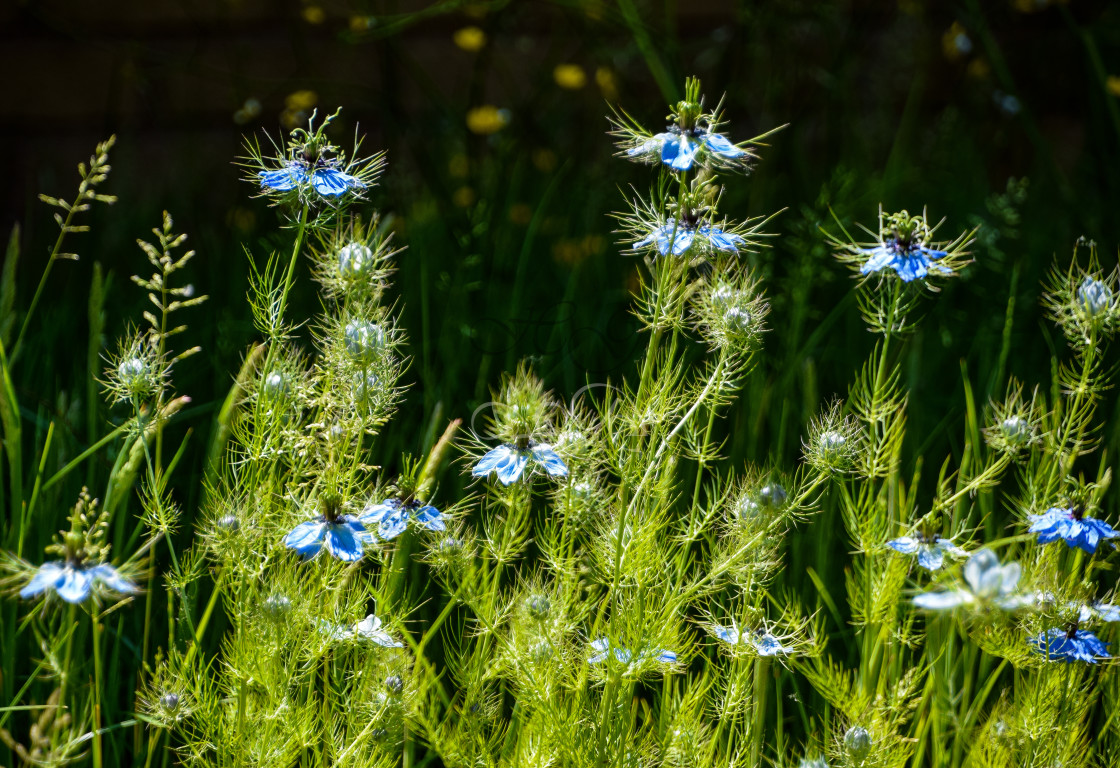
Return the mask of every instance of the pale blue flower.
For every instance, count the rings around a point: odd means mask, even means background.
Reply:
[[[1094,554],[1101,539],[1117,538],[1120,534],[1104,521],[1085,517],[1079,507],[1067,508],[1049,508],[1043,515],[1030,515],[1031,525],[1029,532],[1039,534],[1038,542],[1042,544],[1049,543],[1061,538],[1071,547],[1077,547],[1090,554]]]
[[[113,566],[106,563],[94,564],[76,564],[69,561],[50,561],[40,566],[30,580],[19,592],[20,597],[26,599],[37,597],[45,592],[53,592],[65,601],[74,604],[80,604],[88,598],[96,586],[100,585],[113,592],[124,594],[133,594],[140,591],[136,585],[122,576]]]
[[[627,154],[632,157],[655,153],[659,153],[662,162],[677,171],[685,171],[690,170],[697,156],[708,153],[720,159],[733,160],[746,156],[748,152],[734,145],[723,135],[697,128],[683,132],[678,126],[672,126],[667,132],[656,134],[628,150]]]
[[[919,242],[904,243],[892,237],[885,242],[871,248],[861,248],[860,252],[869,256],[860,269],[860,273],[865,275],[887,269],[893,269],[904,282],[925,278],[932,271],[950,275],[953,271],[935,262],[946,256],[948,252],[931,249]]]
[[[946,610],[965,605],[975,605],[979,607],[993,606],[1005,610],[1014,610],[1030,602],[1029,598],[1014,593],[1022,570],[1017,562],[1001,565],[996,555],[990,550],[985,548],[974,553],[964,567],[965,585],[954,590],[922,593],[913,598],[916,606],[929,610]]]
[[[316,556],[324,546],[331,555],[343,561],[352,562],[361,559],[363,552],[363,545],[369,536],[363,524],[352,515],[341,515],[335,521],[329,522],[322,516],[314,520],[299,524],[287,535],[284,541],[286,547],[294,550],[305,559],[310,559]]]
[[[507,443],[488,451],[472,469],[472,477],[486,477],[493,471],[504,485],[509,485],[519,479],[525,469],[531,462],[541,467],[549,475],[558,477],[567,475],[568,471],[566,465],[556,452],[547,444],[531,444],[525,448],[519,448]]]
[[[665,663],[673,663],[677,661],[677,653],[663,649],[648,649],[635,655],[631,650],[623,646],[612,646],[607,638],[603,637],[589,643],[590,647],[595,652],[587,661],[592,664],[600,663],[608,658],[612,653],[617,661],[624,664],[629,664],[633,661],[639,661],[649,658]]]
[[[377,525],[377,536],[384,540],[391,540],[404,532],[410,518],[429,531],[445,531],[446,527],[441,514],[434,506],[421,504],[415,501],[404,502],[395,498],[387,498],[378,504],[367,506],[357,519],[366,526]]]
[[[1101,658],[1112,658],[1108,652],[1108,644],[1102,641],[1091,632],[1074,628],[1068,631],[1056,628],[1048,630],[1029,640],[1032,647],[1050,660],[1069,662],[1079,661],[1094,664]]]
[[[942,567],[945,553],[956,558],[967,558],[967,552],[961,548],[953,544],[951,540],[934,535],[930,537],[920,535],[901,537],[888,542],[886,546],[902,554],[911,555],[917,553],[918,564],[927,570],[934,571]]]
[[[353,189],[363,189],[367,185],[358,178],[339,169],[336,161],[321,159],[314,163],[314,167],[304,159],[290,160],[285,166],[279,169],[260,171],[257,175],[260,180],[262,190],[288,192],[308,183],[320,195],[326,197],[338,197]]]
[[[771,633],[760,630],[741,630],[733,620],[730,626],[713,625],[713,632],[718,639],[733,646],[740,644],[751,645],[760,656],[776,656],[780,654],[790,653],[792,649],[784,645]]]
[[[650,234],[633,244],[634,249],[655,245],[661,255],[671,254],[678,256],[684,254],[697,242],[706,242],[711,249],[736,254],[746,241],[742,236],[732,232],[727,232],[720,228],[706,224],[696,228],[684,222],[670,221],[653,229]]]
[[[319,628],[321,632],[331,639],[340,641],[352,639],[368,640],[383,647],[401,648],[404,644],[396,640],[383,629],[381,619],[371,614],[364,619],[354,625],[342,624],[336,624],[322,618],[319,623]]]

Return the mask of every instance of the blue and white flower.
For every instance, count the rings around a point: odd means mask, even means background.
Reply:
[[[612,646],[607,638],[603,637],[590,642],[590,647],[595,653],[587,660],[591,664],[597,664],[603,662],[612,654],[617,661],[624,664],[650,659],[665,663],[673,663],[677,661],[677,653],[664,649],[648,649],[636,654],[626,647],[619,645]]]
[[[341,641],[353,639],[367,640],[383,647],[401,648],[404,644],[396,640],[383,628],[381,619],[371,613],[364,619],[354,625],[344,624],[336,624],[322,618],[319,623],[320,631],[331,639]]]
[[[94,564],[84,563],[78,564],[67,560],[46,562],[37,569],[29,581],[19,592],[20,597],[26,599],[34,598],[45,593],[55,593],[63,600],[72,604],[79,604],[85,602],[97,587],[123,595],[134,594],[140,591],[139,587],[121,575],[112,565],[106,563]]]
[[[673,220],[656,227],[644,238],[634,243],[633,248],[641,248],[654,245],[662,256],[670,254],[677,256],[684,254],[695,244],[706,244],[709,249],[732,253],[736,253],[747,243],[742,236],[708,224],[696,227],[682,221]]]
[[[337,160],[320,158],[312,162],[301,158],[288,161],[284,166],[278,169],[260,171],[257,175],[263,191],[286,192],[309,186],[318,194],[325,197],[338,197],[351,190],[362,190],[367,185],[357,177],[342,171]]]
[[[1067,663],[1079,661],[1095,665],[1099,659],[1112,658],[1108,652],[1108,645],[1089,631],[1077,629],[1075,624],[1069,631],[1055,628],[1047,630],[1029,641],[1032,647],[1052,661],[1063,661]]]
[[[952,270],[936,262],[948,255],[946,251],[932,249],[920,242],[912,241],[906,242],[897,238],[892,238],[874,247],[860,249],[860,253],[865,254],[868,258],[860,267],[860,273],[866,275],[886,269],[893,269],[904,282],[908,282],[924,278],[932,272],[943,274],[951,274]]]
[[[724,136],[709,129],[695,128],[683,131],[677,126],[671,126],[667,132],[657,134],[644,140],[626,151],[631,158],[655,154],[659,155],[662,162],[677,171],[689,171],[696,160],[707,155],[718,160],[729,161],[737,160],[749,155],[747,151],[735,145]]]
[[[904,536],[887,542],[886,546],[902,554],[911,555],[916,553],[919,566],[931,571],[938,570],[942,567],[946,553],[954,558],[962,559],[967,557],[968,553],[948,539],[943,538],[937,535],[926,536],[920,534],[915,536]]]
[[[947,610],[966,605],[970,605],[981,608],[994,607],[1006,610],[1014,610],[1030,603],[1032,598],[1017,594],[1016,589],[1022,570],[1016,561],[1001,566],[997,556],[990,550],[985,548],[975,552],[964,566],[965,585],[953,590],[921,593],[913,599],[916,606],[929,610]]]
[[[1085,277],[1077,290],[1077,298],[1080,307],[1090,319],[1106,314],[1112,307],[1114,303],[1113,291],[1106,283],[1089,277]]]
[[[1086,517],[1079,506],[1066,508],[1052,507],[1041,515],[1030,515],[1031,524],[1028,532],[1040,534],[1037,541],[1041,544],[1049,543],[1061,538],[1071,547],[1077,547],[1091,554],[1095,552],[1100,541],[1120,537],[1120,534],[1104,521]]]
[[[394,498],[388,498],[377,504],[367,506],[358,517],[359,521],[372,530],[375,524],[377,536],[384,540],[391,540],[404,532],[410,519],[429,531],[445,531],[446,527],[441,514],[434,506],[421,504],[416,500],[404,501]]]
[[[779,639],[772,634],[762,630],[742,630],[733,620],[730,626],[713,625],[712,630],[715,636],[720,640],[732,646],[741,645],[749,645],[761,656],[775,656],[792,652],[792,648],[782,645]]]
[[[1071,612],[1076,610],[1078,623],[1083,624],[1098,621],[1109,623],[1120,622],[1120,607],[1109,603],[1097,602],[1090,604],[1069,601],[1062,604],[1063,609]],[[1054,593],[1047,591],[1036,592],[1035,599],[1040,606],[1056,606],[1060,603]]]
[[[503,485],[509,485],[519,479],[526,468],[531,463],[543,469],[549,476],[560,477],[566,476],[568,472],[567,466],[557,453],[547,444],[535,444],[530,441],[525,449],[506,443],[487,452],[472,469],[472,477],[485,477],[494,472]]]
[[[314,558],[325,547],[329,554],[343,561],[350,562],[360,560],[363,555],[363,546],[370,536],[362,522],[352,515],[340,515],[330,522],[321,514],[317,519],[298,524],[284,539],[285,546],[294,550],[305,559]]]

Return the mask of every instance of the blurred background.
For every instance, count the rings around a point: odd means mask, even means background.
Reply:
[[[737,219],[783,211],[769,226],[770,247],[748,257],[763,277],[774,308],[761,366],[727,420],[729,458],[795,465],[805,424],[829,397],[843,393],[873,344],[851,299],[851,276],[831,258],[820,230],[860,222],[875,229],[878,208],[927,210],[947,238],[978,226],[975,262],[934,301],[904,360],[914,403],[907,452],[930,455],[931,468],[960,446],[966,375],[978,403],[1003,392],[1008,374],[1048,387],[1051,352],[1065,347],[1039,310],[1040,283],[1056,258],[1065,264],[1078,236],[1095,240],[1106,268],[1113,268],[1120,236],[1120,6],[1102,0],[868,1],[593,0],[498,2],[387,2],[352,0],[124,0],[110,4],[38,0],[0,5],[0,71],[7,73],[0,110],[5,172],[0,198],[0,232],[22,226],[18,305],[26,308],[57,230],[39,192],[73,198],[77,165],[110,133],[118,137],[106,190],[121,199],[88,215],[93,230],[68,242],[82,260],[57,264],[16,382],[27,418],[39,428],[84,409],[86,301],[95,260],[111,273],[105,346],[139,318],[147,300],[128,275],[151,272],[134,239],[148,236],[166,208],[198,253],[185,278],[211,301],[180,317],[192,326],[181,341],[204,349],[174,372],[178,390],[194,399],[177,428],[196,431],[178,478],[184,507],[194,508],[208,427],[254,334],[246,301],[248,262],[290,242],[236,164],[246,136],[281,138],[313,112],[344,108],[332,135],[344,147],[359,130],[367,152],[386,149],[389,167],[369,200],[391,219],[402,252],[393,296],[410,339],[410,394],[377,450],[390,468],[402,452],[419,454],[451,417],[467,417],[523,358],[563,397],[585,385],[631,375],[642,341],[628,307],[640,264],[619,249],[610,212],[624,209],[630,186],[647,192],[654,172],[615,157],[606,116],[616,108],[658,131],[686,76],[700,76],[710,104],[723,97],[729,136],[738,142],[780,126],[749,177],[727,177],[722,212]],[[320,301],[305,269],[292,310],[296,317],[311,317]],[[89,443],[80,417],[59,439],[72,455]],[[1116,448],[1115,398],[1109,398],[1106,439]],[[443,492],[453,500],[460,481],[449,473]],[[125,415],[97,405],[102,424]]]

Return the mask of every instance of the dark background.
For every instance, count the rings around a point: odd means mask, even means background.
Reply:
[[[772,248],[749,257],[765,278],[774,309],[761,367],[729,421],[731,459],[796,461],[804,424],[833,392],[842,394],[873,343],[850,300],[849,274],[831,258],[818,227],[838,231],[830,216],[875,227],[877,209],[927,209],[948,237],[979,225],[976,262],[923,310],[928,314],[904,360],[914,408],[907,451],[945,453],[959,446],[963,364],[980,403],[1003,391],[1006,372],[1045,386],[1059,338],[1040,316],[1039,283],[1056,257],[1064,263],[1079,235],[1100,242],[1100,258],[1111,269],[1120,237],[1119,103],[1120,7],[1116,3],[1031,0],[987,2],[587,2],[157,2],[7,4],[0,11],[0,71],[6,72],[0,129],[6,152],[0,230],[21,223],[20,306],[26,307],[56,230],[38,192],[70,197],[78,181],[73,166],[112,132],[119,137],[106,190],[121,199],[87,216],[93,230],[68,243],[83,259],[57,265],[16,383],[30,417],[66,416],[60,393],[85,378],[85,301],[94,260],[113,272],[106,346],[147,304],[127,275],[150,272],[134,238],[147,236],[165,208],[199,253],[185,277],[211,300],[181,317],[192,326],[183,340],[205,350],[175,372],[178,389],[195,399],[185,419],[203,435],[254,332],[245,300],[248,249],[257,259],[289,242],[235,163],[246,135],[282,135],[303,110],[345,108],[332,135],[346,147],[357,125],[369,151],[387,149],[389,167],[370,200],[392,220],[403,252],[394,293],[410,341],[412,391],[379,450],[390,465],[401,451],[418,452],[448,417],[465,417],[523,357],[560,393],[631,373],[642,340],[628,309],[639,263],[618,251],[609,211],[622,209],[627,186],[647,190],[653,171],[614,157],[605,116],[614,105],[656,130],[689,74],[701,77],[710,103],[724,94],[729,135],[737,142],[784,124],[749,177],[726,178],[723,213],[740,218],[785,210],[770,226]],[[465,116],[482,104],[508,110],[508,125],[489,136],[471,132]],[[314,314],[319,301],[304,271],[292,310],[297,317]],[[556,66],[580,66],[587,82],[576,90],[558,85]],[[455,43],[465,26],[483,30],[487,43],[474,52]],[[1012,352],[1001,368],[999,348],[1012,299]],[[1008,200],[1008,179],[1030,179],[1026,199]],[[199,469],[201,449],[183,467]]]

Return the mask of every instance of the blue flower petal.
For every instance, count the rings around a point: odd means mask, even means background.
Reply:
[[[700,229],[701,235],[706,235],[712,248],[726,252],[738,252],[739,246],[745,242],[743,238],[739,234],[725,232],[718,228],[712,227],[705,227]]]
[[[63,581],[56,589],[57,594],[64,600],[73,604],[83,603],[89,596],[94,580],[93,574],[85,569],[66,567]]]
[[[428,505],[423,507],[416,512],[414,516],[417,523],[429,530],[436,531],[446,531],[446,526],[442,519],[441,513],[433,506]]]
[[[97,579],[116,592],[124,594],[138,592],[139,588],[135,584],[121,576],[119,572],[111,565],[106,563],[102,563],[90,569],[90,573]]]
[[[340,196],[352,188],[365,187],[363,183],[355,177],[336,169],[327,168],[314,170],[311,175],[312,187],[322,196]]]
[[[910,555],[918,551],[919,547],[919,543],[917,539],[912,537],[901,537],[894,540],[887,542],[886,546],[900,553]]]
[[[367,506],[357,518],[365,525],[371,525],[382,521],[400,507],[400,502],[396,499],[385,499],[380,503],[375,505]]]
[[[293,549],[307,560],[313,557],[321,550],[327,524],[321,520],[310,521],[299,524],[287,535],[284,542],[286,547]]]
[[[788,652],[788,649],[781,645],[779,641],[772,634],[765,633],[752,639],[752,644],[761,656],[774,656],[779,654]]]
[[[720,134],[714,133],[710,133],[703,136],[703,141],[710,151],[723,157],[731,159],[737,158],[747,154],[747,152],[731,143],[727,138]]]
[[[740,630],[734,625],[726,627],[716,625],[714,628],[714,633],[716,637],[724,642],[734,645],[738,643],[740,638]]]
[[[507,454],[504,458],[495,468],[498,478],[504,485],[508,485],[519,479],[529,460],[530,454],[528,451],[518,451],[514,450]]]
[[[884,246],[878,246],[870,249],[861,249],[861,252],[869,255],[868,260],[860,267],[860,272],[865,275],[873,272],[877,272],[889,266],[894,266],[896,256],[891,250]]]
[[[655,656],[656,660],[666,663],[675,663],[678,657],[676,653],[672,651],[664,649],[657,651]]]
[[[508,457],[514,450],[511,446],[503,444],[487,452],[475,466],[472,470],[472,476],[479,477],[484,477],[506,461]]]
[[[613,652],[615,657],[619,662],[629,664],[633,657],[632,653],[628,648],[622,647],[614,647]]]
[[[405,531],[409,515],[408,510],[402,508],[395,511],[391,514],[381,519],[378,529],[378,536],[387,541],[397,537]]]
[[[325,541],[326,548],[329,553],[342,561],[351,562],[361,559],[363,552],[362,534],[365,528],[356,529],[352,526],[347,524],[326,524]]]
[[[942,566],[943,562],[943,551],[938,547],[922,547],[918,554],[918,565],[931,571],[939,570]]]
[[[928,610],[949,610],[970,602],[974,599],[970,594],[962,590],[941,592],[928,592],[920,594],[914,597],[913,601],[916,606]]]
[[[49,589],[57,589],[65,579],[65,570],[59,562],[47,562],[40,566],[33,577],[19,592],[20,597],[26,599],[35,597]]]
[[[569,473],[566,465],[560,457],[550,446],[544,445],[540,445],[532,447],[532,455],[536,462],[551,476],[565,476]]]
[[[589,657],[588,662],[592,664],[600,663],[606,659],[610,648],[609,641],[605,638],[600,638],[591,642],[590,646],[596,653]]]
[[[650,154],[661,150],[663,145],[666,140],[672,138],[672,135],[667,133],[660,133],[643,141],[639,144],[627,150],[627,155],[632,157],[641,155]]]
[[[278,191],[289,191],[295,188],[308,177],[306,171],[300,164],[291,164],[284,168],[258,172],[262,189],[267,188]]]
[[[691,168],[698,145],[690,140],[687,135],[677,135],[662,144],[661,154],[662,162],[669,165],[675,170],[686,171]]]

